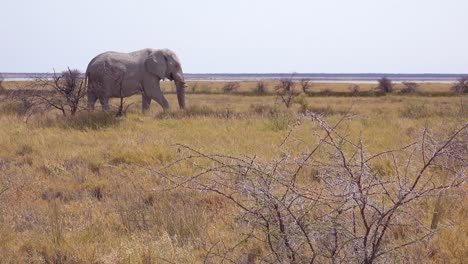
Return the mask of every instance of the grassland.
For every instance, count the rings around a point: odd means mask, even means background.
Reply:
[[[371,151],[379,151],[402,146],[420,135],[424,127],[430,127],[436,135],[446,136],[456,127],[468,122],[468,97],[450,93],[450,84],[423,84],[419,93],[407,95],[402,94],[350,96],[347,83],[318,83],[313,85],[311,95],[298,95],[291,109],[286,109],[273,93],[273,83],[268,83],[268,94],[255,95],[255,82],[241,83],[239,90],[231,94],[222,93],[223,82],[189,83],[186,97],[188,110],[163,113],[154,102],[149,113],[140,114],[140,97],[129,98],[126,103],[131,106],[125,118],[116,120],[112,113],[84,112],[73,118],[64,118],[51,113],[31,116],[26,123],[17,113],[20,103],[3,99],[0,103],[0,263],[202,263],[205,255],[212,245],[221,241],[226,248],[237,243],[237,231],[234,227],[232,216],[235,210],[227,201],[216,195],[182,189],[162,191],[166,182],[154,171],[174,161],[180,156],[180,144],[187,145],[204,153],[217,153],[237,156],[244,155],[266,161],[278,158],[283,154],[279,146],[290,131],[302,110],[306,109],[323,114],[329,122],[337,121],[344,113],[354,114],[343,130],[351,139],[363,138]],[[430,241],[415,245],[409,253],[425,255],[427,261],[435,263],[462,263],[468,259],[468,223],[465,194],[444,199],[441,233]],[[301,144],[289,146],[292,153],[312,139],[313,123],[305,121],[295,127],[288,138]],[[173,87],[165,82],[163,88],[172,107],[177,105]],[[235,256],[239,259],[259,248],[249,244],[243,246]],[[5,82],[6,91],[18,90],[19,82]],[[374,84],[360,84],[362,93],[373,92]],[[435,203],[431,200],[420,205],[423,210],[432,211]]]

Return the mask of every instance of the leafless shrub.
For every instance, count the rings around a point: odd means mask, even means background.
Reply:
[[[172,188],[180,187],[219,194],[240,211],[236,219],[236,229],[242,236],[239,243],[251,242],[265,246],[266,252],[258,252],[259,262],[274,263],[365,263],[411,262],[405,251],[411,245],[428,240],[437,231],[424,221],[431,214],[420,209],[419,204],[442,192],[448,192],[453,188],[459,187],[466,182],[467,158],[466,141],[460,140],[467,134],[468,122],[444,140],[437,140],[426,128],[419,140],[395,150],[387,150],[373,154],[367,152],[363,138],[354,143],[338,131],[346,119],[347,115],[331,126],[318,115],[308,112],[304,117],[315,123],[318,129],[314,135],[317,140],[297,156],[284,151],[281,157],[271,162],[263,162],[254,157],[242,157],[206,154],[184,145],[179,146],[185,154],[182,158],[157,173],[169,182]],[[239,245],[224,250],[215,244],[207,252],[205,259],[236,259],[234,252]],[[179,168],[184,161],[193,170],[193,174],[180,176],[180,171],[170,169]],[[380,164],[390,164],[384,170]],[[281,145],[286,145],[287,138]]]
[[[262,81],[258,81],[256,84],[255,93],[258,94],[264,94],[266,93],[267,85]]]
[[[240,86],[240,83],[238,82],[230,82],[226,83],[223,87],[224,94],[225,93],[231,93],[237,91]]]
[[[351,93],[356,94],[360,92],[360,90],[361,90],[359,85],[355,84],[351,84],[348,86],[348,90],[349,89]]]
[[[386,77],[382,77],[382,78],[378,80],[378,85],[376,88],[376,89],[385,93],[391,93],[393,90],[393,85],[392,81],[388,78]]]
[[[126,104],[124,97],[120,97],[119,105],[117,111],[115,115],[115,117],[119,118],[121,117],[125,117],[128,110],[132,105],[133,104]]]
[[[293,80],[293,76],[290,77],[282,78],[279,80],[279,82],[275,88],[277,90],[281,90],[292,91],[294,88],[296,84]]]
[[[63,115],[66,116],[67,114],[67,108],[70,115],[74,115],[79,110],[79,106],[80,100],[84,97],[86,89],[85,81],[82,77],[80,71],[76,69],[72,70],[68,69],[67,71],[63,71],[60,75],[54,74],[52,81],[52,89],[58,93],[58,95],[62,97],[62,100],[55,100],[55,98],[39,97],[42,100],[53,107],[62,111]],[[39,82],[42,80],[38,80]]]
[[[299,94],[293,90],[296,84],[293,80],[292,76],[288,78],[283,78],[278,81],[280,82],[276,85],[275,89],[277,93],[277,98],[280,98],[284,105],[288,108],[293,104],[294,100],[294,98]]]
[[[115,117],[119,118],[122,117],[126,116],[126,114],[128,110],[132,104],[126,104],[124,97],[123,90],[122,82],[121,80],[123,79],[116,79],[116,84],[117,82],[120,87],[120,97],[118,109],[115,115]]]
[[[458,93],[468,93],[468,76],[462,76],[464,77],[460,77],[457,81],[457,83],[456,83],[452,86],[452,90]]]
[[[403,84],[405,87],[401,89],[401,93],[412,93],[416,92],[419,86],[419,84],[414,82],[403,82]]]
[[[308,93],[310,88],[313,86],[311,81],[309,79],[303,78],[305,79],[301,79],[300,84],[302,89],[304,93]]]
[[[10,94],[10,98],[18,99],[22,102],[24,110],[22,114],[29,115],[43,113],[48,110],[53,109],[59,110],[63,116],[74,116],[81,108],[80,102],[86,93],[86,83],[80,71],[68,69],[59,74],[54,73],[51,79],[41,77],[37,77],[34,81],[21,89]]]

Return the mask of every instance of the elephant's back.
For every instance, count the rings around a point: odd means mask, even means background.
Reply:
[[[98,55],[93,58],[88,65],[87,72],[95,67],[99,67],[104,64],[107,63],[111,65],[121,64],[128,65],[138,64],[148,56],[153,50],[153,49],[146,48],[141,50],[136,51],[127,53],[120,52],[110,51],[105,52]]]
[[[111,51],[109,51],[100,54],[93,58],[88,65],[88,69],[91,67],[96,66],[100,64],[106,63],[122,62],[126,62],[130,60],[131,56],[127,53],[123,53]]]
[[[110,51],[99,54],[93,58],[88,65],[86,72],[86,76],[93,78],[93,74],[96,78],[102,75],[101,73],[112,68],[119,71],[125,72],[129,68],[138,67],[138,62],[135,57],[132,53],[125,53]]]

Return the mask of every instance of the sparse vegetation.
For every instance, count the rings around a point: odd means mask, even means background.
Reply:
[[[5,90],[0,96],[0,262],[11,263],[172,263],[267,262],[301,263],[315,255],[315,263],[342,262],[368,262],[463,263],[468,253],[464,234],[467,230],[466,204],[466,168],[467,131],[462,131],[442,151],[436,152],[456,130],[468,122],[468,102],[465,96],[450,91],[450,84],[425,84],[412,96],[396,93],[376,98],[373,84],[363,83],[357,96],[350,98],[349,83],[314,83],[313,97],[299,92],[288,109],[275,92],[256,96],[256,82],[241,82],[237,92],[229,94],[222,93],[225,82],[200,82],[196,93],[187,94],[187,109],[163,112],[154,106],[144,115],[137,109],[129,109],[126,118],[117,120],[114,112],[79,111],[72,117],[63,118],[58,110],[34,116],[26,124],[16,117],[24,103],[16,97],[8,96],[13,92],[31,93],[23,82],[4,81]],[[387,221],[383,214],[394,207],[407,192],[411,202],[398,205],[378,246],[372,248]],[[199,184],[207,184],[247,206],[248,212],[226,198]],[[364,244],[366,226],[362,220],[362,205],[366,219],[373,225],[368,234],[368,256]],[[411,189],[417,171],[430,160],[420,181]],[[177,102],[176,93],[166,93],[171,105]],[[127,98],[129,104],[141,101],[141,96]],[[355,188],[358,178],[366,189]],[[298,222],[291,216],[305,215]],[[356,230],[353,230],[353,212],[356,218]],[[317,144],[321,146],[306,160]],[[274,88],[274,82],[265,81],[267,85]],[[327,96],[319,91],[329,89]],[[263,223],[271,224],[268,230]],[[114,106],[120,99],[113,99]]]
[[[379,90],[375,89],[375,84],[368,82],[359,83],[355,82],[348,83],[344,82],[337,83],[321,82],[313,82],[305,95],[310,96],[328,96],[351,97],[367,97],[382,96],[386,94]],[[257,84],[260,82],[266,87],[265,95],[275,95],[278,91],[275,89],[278,85],[278,81],[270,80],[261,80],[263,81],[245,81],[239,82],[239,86],[236,92],[230,94],[239,96],[250,95],[254,96],[258,95]],[[451,88],[453,85],[449,83],[434,83],[426,82],[423,84],[418,83],[417,92],[418,96],[458,96]],[[224,93],[223,88],[228,81],[188,81],[189,90],[195,85],[197,94],[215,94]],[[162,82],[162,90],[166,94],[174,93],[174,89],[169,82]],[[296,87],[295,92],[299,94],[302,90],[300,82],[296,81]],[[394,88],[400,91],[404,88],[404,84],[395,84]],[[396,96],[405,96],[409,94],[399,92],[392,94]],[[356,85],[359,86],[359,91],[355,93],[351,88]]]

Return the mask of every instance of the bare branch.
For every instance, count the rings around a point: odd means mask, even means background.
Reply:
[[[308,151],[293,154],[284,150],[280,158],[265,163],[258,157],[233,156],[216,154],[207,154],[184,145],[180,145],[182,158],[173,163],[158,170],[157,174],[167,181],[171,188],[184,188],[214,193],[226,199],[237,209],[238,228],[246,228],[251,236],[269,250],[260,257],[263,262],[284,263],[300,263],[347,262],[374,263],[425,239],[429,239],[436,230],[425,226],[423,220],[425,212],[417,209],[418,201],[431,198],[441,192],[461,186],[466,181],[467,162],[455,162],[451,157],[467,155],[466,148],[458,146],[457,139],[467,132],[468,124],[463,125],[444,140],[438,141],[430,133],[429,129],[424,130],[422,140],[391,150],[386,150],[373,154],[368,154],[363,139],[353,142],[340,132],[340,125],[349,118],[345,116],[331,126],[320,116],[313,113],[304,114],[317,125],[320,133],[315,133],[314,143],[307,146]],[[437,180],[427,168],[446,167],[446,181]],[[385,174],[375,168],[375,164],[382,161],[393,165],[393,171]],[[405,227],[405,236],[395,239],[387,233]],[[183,175],[178,169],[184,163],[194,171],[189,175]],[[226,257],[233,251],[218,252],[218,255]],[[217,245],[213,245],[208,251],[208,255],[215,255],[212,249]],[[422,156],[414,155],[421,150]]]

